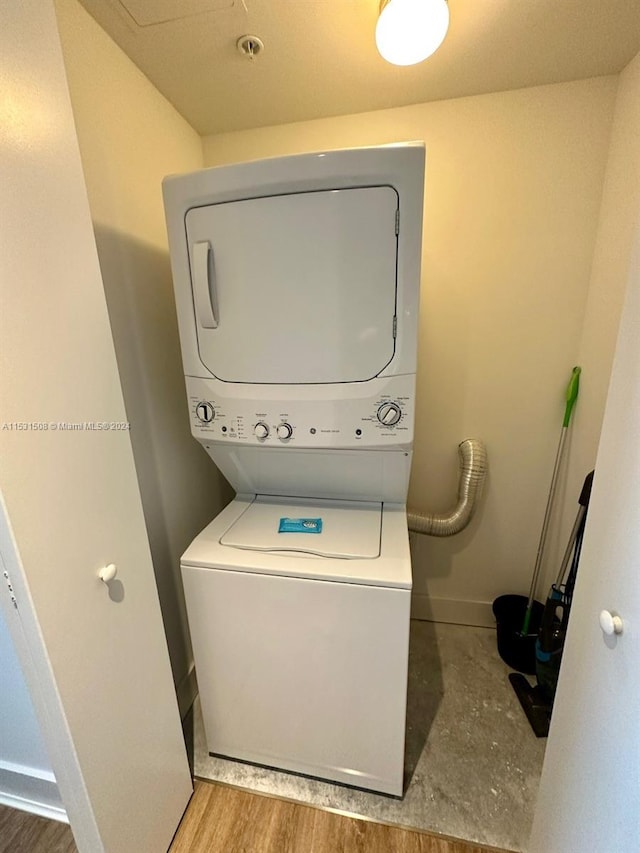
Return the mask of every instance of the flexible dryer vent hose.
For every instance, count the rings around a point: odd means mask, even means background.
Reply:
[[[410,530],[424,534],[444,537],[456,534],[465,528],[472,518],[485,478],[487,467],[487,452],[483,443],[475,439],[468,439],[461,442],[458,448],[460,468],[457,505],[450,512],[438,514],[425,514],[408,510],[408,525]]]

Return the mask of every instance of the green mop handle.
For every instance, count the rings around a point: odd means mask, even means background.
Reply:
[[[568,428],[574,406],[578,396],[579,390],[579,383],[581,371],[581,367],[577,366],[573,368],[570,381],[567,388],[566,395],[566,405],[563,423],[563,428]]]
[[[544,517],[535,565],[521,632],[522,637],[528,633],[538,579],[542,563],[543,556],[555,495],[560,467],[563,455],[564,447],[573,409],[578,396],[581,368],[577,366],[573,368],[566,394],[566,405],[559,445],[557,450],[550,490]]]

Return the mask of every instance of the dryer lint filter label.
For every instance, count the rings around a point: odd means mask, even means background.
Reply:
[[[322,532],[322,518],[280,518],[278,533],[299,533],[318,534]]]

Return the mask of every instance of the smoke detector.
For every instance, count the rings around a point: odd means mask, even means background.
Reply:
[[[247,34],[240,37],[236,43],[237,48],[240,54],[252,60],[261,52],[264,50],[264,44],[260,38],[254,35]]]

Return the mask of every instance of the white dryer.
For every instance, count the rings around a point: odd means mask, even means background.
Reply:
[[[178,316],[192,430],[239,495],[192,543],[180,561],[209,752],[398,795],[402,792],[411,573],[405,508],[412,449],[425,148],[416,143],[290,157],[214,169],[164,180],[164,192]]]

